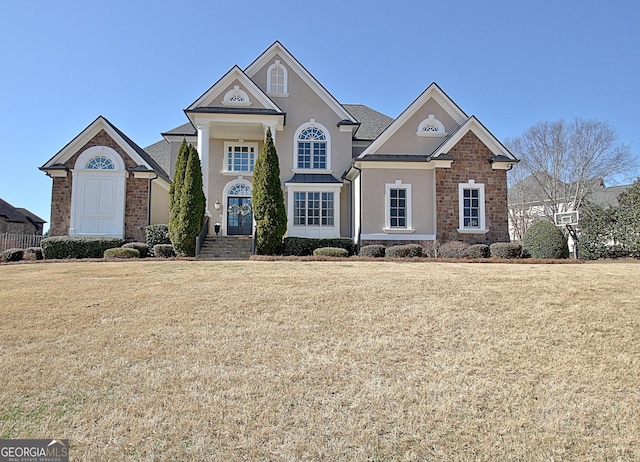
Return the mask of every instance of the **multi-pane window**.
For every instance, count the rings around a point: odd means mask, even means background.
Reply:
[[[287,90],[287,71],[285,67],[281,64],[279,60],[276,60],[269,68],[267,74],[267,83],[268,93],[282,96],[286,96]]]
[[[100,155],[92,158],[89,161],[86,165],[86,169],[91,170],[111,170],[115,169],[113,162],[109,158],[105,156]]]
[[[463,228],[480,228],[480,198],[479,189],[473,189],[465,188],[463,191]]]
[[[389,220],[390,218],[389,224],[391,228],[407,228],[407,190],[404,188],[391,188],[389,191]]]
[[[228,145],[227,147],[226,170],[232,172],[253,172],[255,159],[255,146],[247,145]]]
[[[334,192],[294,192],[294,226],[334,226]]]
[[[297,150],[297,169],[327,169],[327,139],[323,131],[316,127],[310,127],[303,130],[298,137]]]

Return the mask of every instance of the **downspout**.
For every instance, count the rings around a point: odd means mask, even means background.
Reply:
[[[350,226],[352,233],[355,227],[353,222],[354,220],[353,214],[354,194],[353,187],[354,189],[354,182],[345,175],[345,179],[350,182],[351,186],[350,191],[351,200],[350,201]],[[362,203],[361,199],[362,195],[362,187],[359,190],[359,201],[360,205],[359,210],[359,219],[360,227],[358,231],[357,242],[357,250],[359,254],[359,252],[361,245],[361,239],[360,239],[362,224]],[[352,162],[351,168],[352,168],[358,171],[358,176],[360,176],[360,181],[362,181],[361,174],[362,170],[355,165],[355,158]]]
[[[158,174],[154,172],[156,176],[153,178],[149,178],[149,184],[148,205],[148,210],[147,225],[151,225],[151,219],[152,199],[152,191],[153,181],[158,178]]]

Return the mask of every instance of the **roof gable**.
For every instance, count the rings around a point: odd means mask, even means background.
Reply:
[[[258,109],[274,111],[278,113],[283,113],[280,109],[250,78],[236,65],[215,83],[202,95],[186,109],[187,112],[210,107],[225,107],[224,99],[227,92],[232,91],[235,86],[238,86],[237,90],[245,92],[249,97],[253,109]],[[248,106],[242,104],[243,109]]]
[[[369,154],[375,153],[388,141],[420,110],[431,100],[438,104],[455,123],[461,125],[469,118],[456,103],[434,82],[427,87],[427,89],[417,98],[376,138],[370,146],[357,157],[361,158]]]
[[[356,124],[359,122],[350,114],[348,110],[337,101],[331,94],[279,41],[275,41],[272,45],[247,67],[244,72],[250,78],[254,78],[257,72],[261,69],[266,67],[276,56],[302,79],[318,96],[327,106],[331,108],[340,119]]]
[[[95,120],[40,168],[42,170],[46,171],[58,164],[63,164],[76,153],[103,129],[125,152],[133,161],[140,165],[156,172],[158,176],[168,182],[170,182],[168,175],[147,153],[104,117],[99,115]]]

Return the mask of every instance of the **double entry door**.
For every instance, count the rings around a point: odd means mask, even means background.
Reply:
[[[253,213],[251,199],[250,197],[228,197],[227,204],[227,235],[252,235],[253,227]]]

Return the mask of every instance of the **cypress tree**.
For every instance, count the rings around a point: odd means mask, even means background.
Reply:
[[[265,142],[262,150],[255,161],[253,179],[252,200],[256,225],[256,250],[258,254],[265,255],[277,254],[281,248],[282,238],[287,230],[287,220],[284,202],[284,197],[280,179],[279,161],[270,129],[268,129]]]
[[[169,231],[169,236],[172,243],[177,239],[177,218],[179,214],[182,192],[189,153],[188,146],[185,139],[183,138],[176,161],[175,170],[172,183],[170,184],[169,193],[169,211],[170,211],[168,227]]]
[[[196,149],[192,145],[188,145],[188,159],[184,176],[179,212],[177,218],[177,236],[174,245],[177,254],[184,256],[195,256],[195,242],[204,221],[205,207],[205,198],[203,189],[201,163]]]

